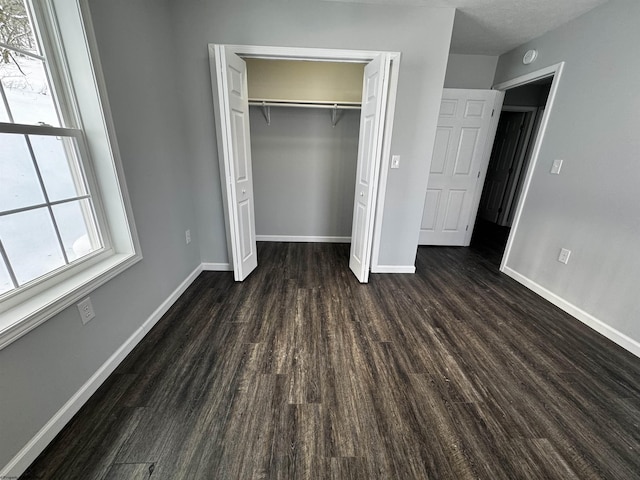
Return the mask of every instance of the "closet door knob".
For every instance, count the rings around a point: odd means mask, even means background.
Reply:
[[[361,197],[364,196],[364,192],[360,192],[360,195]]]
[[[246,189],[243,188],[242,190],[242,194],[246,194]]]

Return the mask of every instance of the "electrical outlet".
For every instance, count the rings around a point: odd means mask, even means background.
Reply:
[[[191,234],[190,230],[186,230],[185,232],[185,236],[186,244],[190,244],[191,242]]]
[[[87,298],[78,303],[77,305],[83,324],[86,324],[96,316],[92,305],[90,297]]]
[[[398,169],[400,165],[400,155],[393,155],[391,161],[391,168],[394,169]]]
[[[562,248],[558,257],[558,261],[565,264],[569,264],[568,263],[571,252],[570,250],[563,248]]]

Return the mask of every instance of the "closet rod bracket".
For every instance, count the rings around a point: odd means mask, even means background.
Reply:
[[[336,104],[335,103],[331,111],[331,119],[332,127],[335,127],[342,117],[344,113],[344,110],[338,110],[338,105]]]
[[[266,105],[266,101],[263,101],[261,106],[263,115],[266,121],[267,125],[270,125],[271,119],[270,120],[271,107]]]

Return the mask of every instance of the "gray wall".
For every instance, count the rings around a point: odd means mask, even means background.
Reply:
[[[449,54],[444,84],[445,88],[474,89],[490,89],[492,86],[498,60],[498,56],[478,55]]]
[[[640,305],[637,300],[640,281],[640,221],[638,187],[640,180],[640,136],[637,129],[640,124],[640,63],[637,58],[640,41],[640,3],[635,0],[614,0],[551,32],[501,57],[497,68],[496,83],[563,61],[566,63],[546,134],[508,266],[617,330],[640,343]],[[521,61],[524,52],[532,47],[539,50],[539,58],[533,65],[525,66]],[[562,246],[572,250],[569,265],[555,261]],[[561,176],[549,175],[553,159],[564,159]]]
[[[18,452],[200,263],[188,160],[185,155],[180,108],[175,93],[181,87],[174,74],[178,70],[166,67],[174,56],[170,33],[172,25],[166,0],[96,0],[91,2],[95,26],[123,162],[144,258],[141,262],[93,292],[91,296],[97,317],[83,327],[76,307],[71,307],[0,351],[0,469]],[[187,247],[184,241],[184,230],[191,227],[194,242]]]
[[[414,265],[421,217],[453,22],[454,9],[319,2],[306,2],[247,0],[230,1],[202,0],[183,0],[173,2],[177,45],[182,60],[178,67],[183,72],[181,90],[187,113],[188,143],[194,163],[194,191],[199,224],[201,254],[203,262],[228,262],[215,136],[207,43],[219,43],[398,51],[402,53],[399,91],[393,136],[392,153],[402,155],[401,169],[390,171],[381,240],[380,263],[392,265]]]
[[[330,110],[302,108],[271,108],[271,125],[267,124],[259,107],[252,107],[250,111],[251,133],[251,146],[255,199],[256,233],[262,235],[323,236],[351,236],[353,203],[354,198],[360,111],[346,111],[336,126],[332,128]]]

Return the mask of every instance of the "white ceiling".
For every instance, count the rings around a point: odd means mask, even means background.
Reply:
[[[342,2],[386,4],[393,5],[419,5],[433,7],[457,7],[450,53],[497,55],[504,53],[561,25],[604,3],[609,0],[327,0]]]

